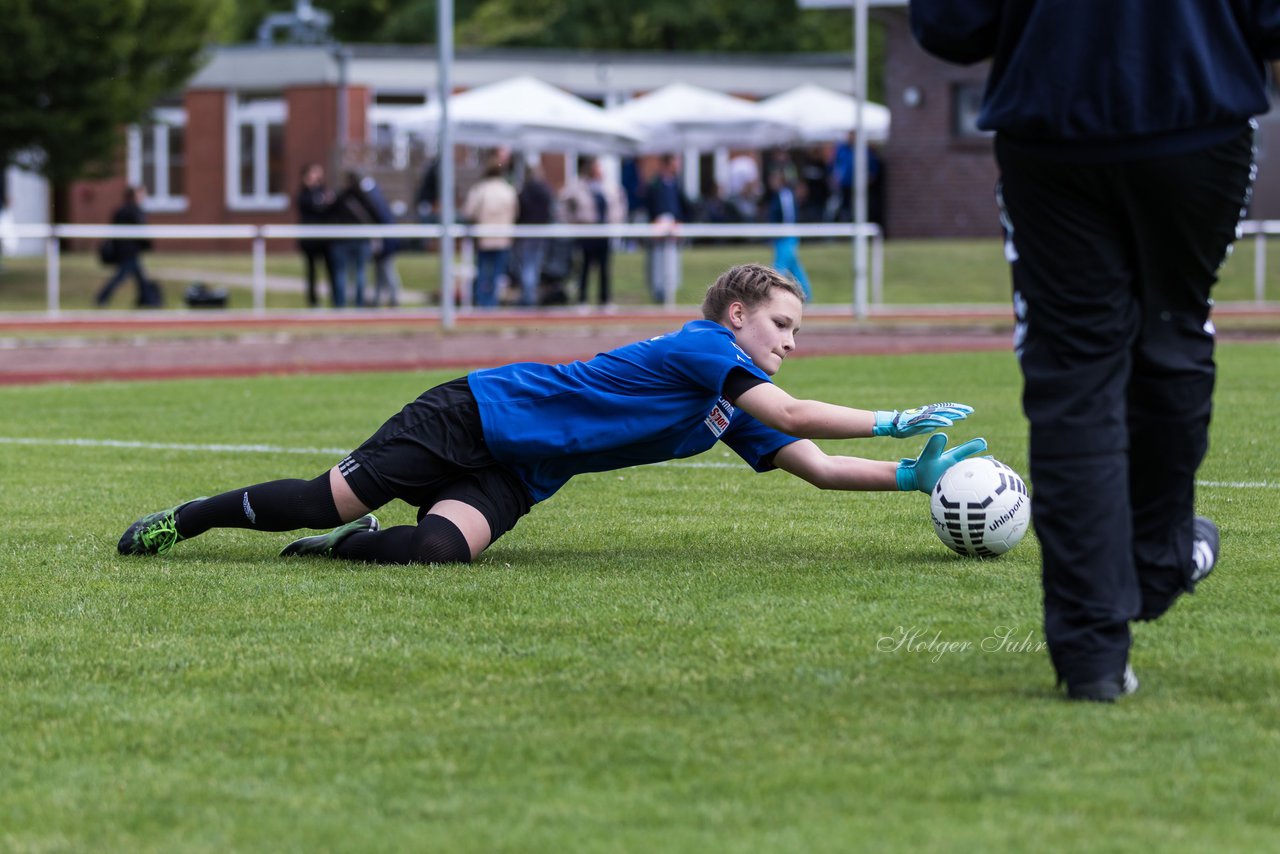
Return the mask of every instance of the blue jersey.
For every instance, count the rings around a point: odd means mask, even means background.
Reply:
[[[770,470],[769,455],[797,439],[769,428],[731,404],[721,393],[726,379],[736,367],[766,381],[770,380],[737,345],[731,332],[716,322],[703,320],[687,323],[681,330],[603,353],[588,361],[561,365],[519,363],[474,372],[467,377],[479,409],[486,443],[494,458],[515,470],[537,502],[549,497],[574,475],[689,457],[707,450],[721,439],[757,471]]]

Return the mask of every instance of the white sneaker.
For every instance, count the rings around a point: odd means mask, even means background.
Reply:
[[[1220,552],[1220,535],[1217,526],[1206,517],[1196,516],[1193,523],[1195,535],[1192,552],[1192,573],[1190,579],[1193,586],[1209,575],[1215,567]]]

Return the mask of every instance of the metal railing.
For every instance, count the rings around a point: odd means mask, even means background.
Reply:
[[[1239,223],[1237,235],[1241,238],[1252,235],[1254,239],[1254,302],[1260,304],[1265,303],[1265,288],[1267,253],[1266,247],[1267,237],[1271,235],[1280,235],[1280,220],[1247,220]]]
[[[453,301],[460,294],[463,308],[470,307],[470,279],[474,272],[475,240],[487,237],[538,238],[606,238],[674,243],[690,240],[723,238],[747,240],[762,240],[792,237],[804,239],[855,239],[860,233],[870,240],[871,248],[867,283],[860,287],[854,270],[851,300],[856,315],[865,318],[868,304],[883,304],[883,235],[878,225],[837,224],[664,224],[487,226],[456,224],[448,232],[459,244],[459,260],[450,281],[440,282],[441,301]],[[15,238],[45,241],[47,314],[55,317],[61,313],[61,241],[65,239],[95,240],[120,239],[250,241],[252,260],[251,287],[254,313],[266,313],[267,276],[266,272],[267,240],[325,239],[338,240],[389,238],[436,241],[445,235],[445,227],[438,224],[357,226],[252,225],[105,225],[91,224],[41,225],[15,224],[7,232]],[[679,253],[665,253],[668,282],[678,281]],[[665,293],[664,305],[675,306],[677,294],[673,287]],[[442,322],[448,322],[448,313],[442,312]]]

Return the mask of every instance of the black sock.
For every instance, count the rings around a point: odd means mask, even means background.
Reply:
[[[245,528],[270,532],[288,531],[303,528],[323,529],[336,527],[342,523],[332,496],[328,472],[312,480],[286,479],[254,485],[191,503],[179,509],[176,522],[179,534],[184,538],[194,537],[212,528]]]
[[[470,563],[471,553],[465,537],[455,524],[441,516],[432,514],[425,516],[417,526],[399,526],[376,532],[364,532],[350,535],[334,549],[334,556],[342,559],[387,564],[434,563]]]

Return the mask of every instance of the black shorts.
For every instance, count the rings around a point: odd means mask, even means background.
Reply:
[[[493,541],[511,529],[533,504],[527,488],[513,470],[495,460],[485,444],[478,407],[465,376],[428,390],[383,424],[377,432],[340,463],[340,472],[357,497],[367,506],[375,509],[397,498],[419,508],[419,521],[438,500],[457,500],[478,509],[489,523]]]

